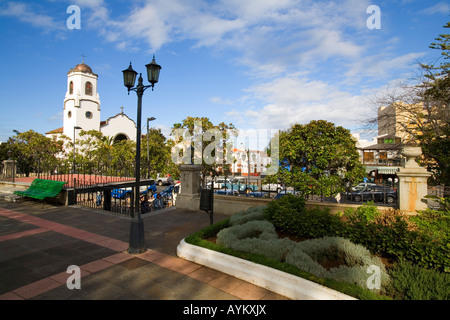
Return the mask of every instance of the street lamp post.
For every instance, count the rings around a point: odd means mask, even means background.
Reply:
[[[75,177],[74,179],[75,171],[75,156],[76,152],[75,151],[76,146],[75,148],[76,138],[76,130],[83,129],[79,126],[74,126],[73,131],[74,129],[73,140],[73,161],[72,176],[74,184],[74,188],[75,186]]]
[[[154,117],[149,117],[151,118],[147,118],[147,161],[148,165],[147,172],[147,179],[151,178],[150,177],[150,168],[149,151],[149,122],[157,119]]]
[[[141,253],[145,251],[144,227],[142,219],[140,215],[140,177],[141,133],[141,123],[142,97],[145,90],[151,87],[153,92],[154,84],[158,82],[161,66],[156,63],[153,55],[153,59],[150,64],[146,64],[148,80],[152,85],[143,86],[143,79],[141,73],[138,79],[138,85],[134,88],[137,72],[133,70],[130,62],[128,69],[123,70],[124,84],[128,91],[135,91],[138,97],[137,110],[136,149],[135,166],[135,176],[134,209],[132,220],[130,224],[129,253]]]

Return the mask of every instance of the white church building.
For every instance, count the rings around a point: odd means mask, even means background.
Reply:
[[[67,91],[64,99],[63,112],[63,127],[51,131],[46,133],[46,137],[59,137],[63,134],[72,141],[79,138],[80,131],[96,130],[100,132],[105,136],[111,137],[116,141],[127,140],[136,141],[136,123],[125,114],[123,112],[123,106],[121,112],[103,121],[101,119],[100,110],[101,112],[99,95],[97,88],[98,75],[93,72],[91,68],[83,62],[68,71],[67,78]]]

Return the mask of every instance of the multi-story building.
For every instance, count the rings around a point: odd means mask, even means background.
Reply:
[[[230,170],[233,175],[248,176],[258,176],[262,175],[266,172],[267,166],[271,164],[271,158],[266,152],[257,150],[248,150],[236,148],[232,148],[232,156],[233,162],[230,166]]]
[[[384,106],[379,107],[377,116],[378,124],[378,135],[376,138],[376,143],[359,147],[362,163],[365,165],[367,173],[373,181],[377,183],[388,182],[390,183],[398,180],[396,174],[403,165],[404,161],[401,152],[403,145],[412,141],[417,129],[415,117],[422,107],[422,105],[415,105],[413,106],[402,103],[395,103],[386,107]]]

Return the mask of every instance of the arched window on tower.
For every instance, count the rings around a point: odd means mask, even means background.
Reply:
[[[91,82],[87,81],[89,82],[86,82],[85,87],[85,94],[88,95],[92,95],[92,86]]]
[[[73,94],[73,82],[71,81],[69,85],[69,94]]]

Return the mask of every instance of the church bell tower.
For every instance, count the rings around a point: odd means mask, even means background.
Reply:
[[[92,130],[100,131],[100,101],[97,89],[97,83],[98,75],[94,73],[90,67],[85,64],[83,59],[82,63],[69,70],[67,78],[67,90],[64,101],[63,129],[63,133],[73,141],[74,135],[74,127],[79,126],[85,131]],[[80,130],[75,130],[76,137],[78,137]]]

